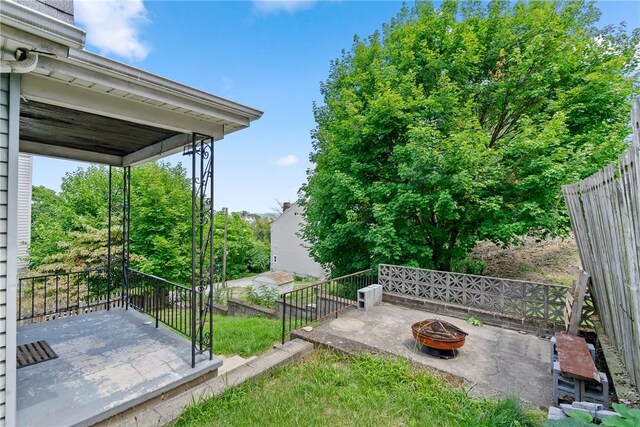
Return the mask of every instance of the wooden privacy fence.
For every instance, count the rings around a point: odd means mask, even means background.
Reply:
[[[640,384],[640,179],[640,99],[635,99],[632,112],[633,143],[631,147],[619,157],[617,166],[613,163],[583,181],[562,187],[573,230],[575,234],[583,267],[591,276],[591,290],[597,311],[607,334],[619,351],[630,374],[636,385]]]

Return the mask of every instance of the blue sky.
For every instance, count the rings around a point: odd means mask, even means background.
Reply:
[[[313,102],[321,102],[320,83],[326,79],[331,61],[350,48],[355,34],[366,37],[396,15],[403,3],[396,1],[377,2],[363,1],[198,1],[159,1],[119,0],[87,1],[75,0],[76,24],[87,31],[87,49],[157,74],[264,111],[264,115],[248,129],[237,132],[216,143],[216,209],[226,206],[232,211],[269,212],[280,202],[295,200],[299,188],[306,179],[311,142],[310,132],[315,126],[312,111]],[[58,190],[64,174],[87,164],[34,156],[33,183]],[[630,1],[601,1],[597,4],[602,11],[601,26],[626,21],[628,28],[640,27],[640,0]],[[179,154],[165,160],[187,164]]]

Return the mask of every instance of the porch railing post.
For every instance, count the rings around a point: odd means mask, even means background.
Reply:
[[[284,292],[282,295],[282,303],[281,307],[282,313],[282,343],[284,346],[285,340],[285,318],[286,302],[286,298]]]
[[[160,287],[157,283],[155,286],[154,311],[155,323],[155,327],[158,328],[159,324],[159,311],[160,301],[162,290],[161,285]]]

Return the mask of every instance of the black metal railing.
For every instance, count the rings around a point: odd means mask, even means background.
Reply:
[[[128,305],[152,317],[155,321],[155,326],[161,323],[187,337],[191,337],[192,325],[191,311],[192,307],[192,288],[169,281],[158,277],[129,268],[127,300]]]
[[[20,278],[18,282],[17,299],[17,321],[24,323],[43,321],[120,306],[122,302],[122,287],[113,283],[109,287],[107,269],[93,269],[76,272],[54,273]]]
[[[339,312],[349,307],[356,305],[357,297],[357,290],[368,286],[377,282],[377,272],[371,269],[336,278],[327,280],[282,294],[276,305],[282,322],[282,343],[284,344],[287,334],[294,330],[332,315],[338,316]]]

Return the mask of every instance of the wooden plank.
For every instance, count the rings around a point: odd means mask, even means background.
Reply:
[[[567,333],[571,335],[577,335],[579,331],[579,328],[582,316],[582,310],[584,299],[586,294],[587,284],[589,280],[589,275],[582,270],[578,273],[578,277],[576,281],[575,297],[572,295],[572,304],[569,316],[569,321]]]
[[[600,382],[600,378],[597,370],[588,350],[586,341],[581,337],[573,336],[562,333],[555,333],[558,358],[562,372],[570,376],[583,380]]]
[[[565,326],[565,330],[568,330],[569,328],[572,309],[574,303],[574,299],[572,294],[569,290],[565,296],[565,309],[563,315],[564,322]]]

